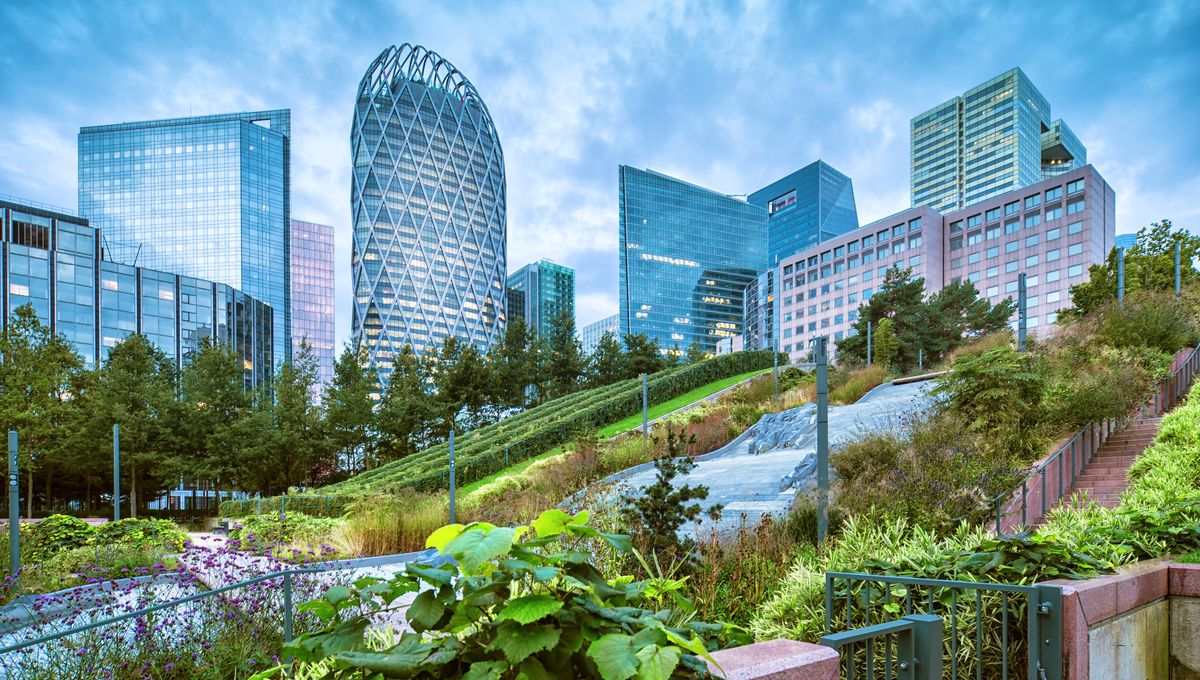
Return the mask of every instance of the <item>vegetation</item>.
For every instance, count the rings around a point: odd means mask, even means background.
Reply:
[[[1200,237],[1183,228],[1174,229],[1170,219],[1163,219],[1139,230],[1134,246],[1125,252],[1125,296],[1140,292],[1165,292],[1174,290],[1174,253],[1176,244],[1180,244],[1181,283],[1184,288],[1191,288],[1200,281],[1200,274],[1193,264],[1200,255]],[[1117,248],[1112,248],[1103,264],[1091,265],[1087,281],[1071,287],[1072,316],[1081,317],[1096,311],[1117,299],[1118,279]]]

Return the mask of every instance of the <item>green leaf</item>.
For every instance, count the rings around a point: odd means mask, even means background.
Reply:
[[[548,581],[560,575],[562,571],[556,567],[543,566],[534,568],[532,573],[535,580],[539,582],[543,582]]]
[[[321,622],[326,623],[332,620],[336,615],[336,609],[333,604],[325,600],[313,600],[300,605],[297,611],[306,612],[312,612]]]
[[[553,625],[528,625],[524,626],[508,623],[500,627],[497,631],[496,638],[487,649],[500,649],[511,664],[518,664],[533,653],[553,648],[558,643],[561,633],[561,629]]]
[[[530,624],[560,610],[564,606],[562,602],[548,595],[540,594],[533,594],[520,597],[509,601],[500,612],[496,619],[498,621],[513,620],[521,624]]]
[[[554,508],[542,512],[537,519],[532,522],[531,525],[539,537],[556,536],[562,533],[567,525],[573,519],[570,515],[560,509]]]
[[[460,564],[464,573],[470,574],[477,573],[482,564],[507,553],[512,546],[516,533],[512,527],[498,527],[486,532],[474,529],[462,533],[448,543],[443,551],[456,559]]]
[[[507,665],[501,661],[481,661],[472,663],[468,671],[462,676],[462,680],[499,680],[503,671],[507,669]]]
[[[528,657],[520,664],[520,674],[519,678],[523,678],[527,680],[554,680],[554,676],[548,672],[540,661],[534,657]]]
[[[633,640],[630,636],[616,633],[609,633],[591,643],[588,648],[587,656],[595,662],[603,680],[627,680],[638,673],[638,659],[633,650]]]
[[[430,629],[435,627],[445,612],[445,605],[437,599],[436,594],[432,589],[421,592],[407,609],[407,616],[410,622],[415,623],[414,628]]]
[[[335,605],[351,597],[353,593],[348,587],[341,585],[334,585],[327,589],[324,594],[324,599],[330,603]]]
[[[461,534],[465,527],[461,524],[452,524],[442,527],[431,534],[426,541],[426,548],[435,548],[443,552],[446,545]]]
[[[638,664],[637,672],[639,680],[668,680],[679,663],[680,655],[678,648],[672,646],[662,647],[652,645],[643,648],[637,652]]]
[[[414,675],[430,655],[431,649],[427,647],[398,651],[394,649],[382,652],[366,651],[357,651],[345,652],[336,656],[337,660],[356,668],[365,669],[394,677],[398,676],[403,677]]]
[[[447,585],[451,585],[453,578],[453,574],[448,569],[453,567],[445,569],[438,567],[431,567],[414,563],[409,563],[404,567],[408,573],[416,576],[427,582],[434,584]]]

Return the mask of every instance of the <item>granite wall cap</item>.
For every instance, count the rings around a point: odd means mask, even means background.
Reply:
[[[830,648],[814,644],[784,639],[777,639],[714,652],[712,657],[720,664],[718,668],[709,663],[709,668],[713,673],[731,680],[838,680],[840,668],[840,658],[837,652]]]

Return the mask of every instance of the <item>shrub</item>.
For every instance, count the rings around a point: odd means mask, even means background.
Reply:
[[[97,527],[93,539],[99,545],[119,545],[137,548],[152,548],[156,547],[176,552],[182,551],[187,540],[187,534],[171,521],[160,519],[127,518],[114,522],[105,523]]]
[[[271,551],[289,546],[310,547],[325,545],[330,541],[334,532],[342,522],[337,519],[312,517],[299,512],[290,512],[283,518],[276,514],[256,515],[243,519],[241,528],[231,532],[230,538],[237,540],[240,548],[255,551]]]
[[[848,372],[837,371],[830,378],[830,389],[829,398],[832,403],[841,404],[850,404],[855,402],[873,388],[887,381],[888,377],[886,368],[880,365],[871,365]]]
[[[30,546],[29,557],[34,560],[46,559],[62,550],[68,550],[86,545],[91,541],[96,532],[93,526],[78,518],[65,515],[56,514],[37,522],[30,527],[28,538]]]
[[[1089,422],[1126,416],[1140,405],[1153,388],[1152,372],[1145,365],[1161,367],[1164,362],[1169,366],[1170,356],[1141,347],[1138,351],[1122,350],[1104,346],[1079,348],[1053,344],[1042,354],[1044,371],[1048,376],[1045,395],[1045,421],[1061,431],[1077,430]]]
[[[731,420],[737,425],[744,428],[748,428],[756,423],[762,418],[763,410],[754,405],[746,403],[742,403],[735,406],[731,413]]]
[[[1086,322],[1094,327],[1097,333],[1105,343],[1117,348],[1138,347],[1149,347],[1171,354],[1186,346],[1194,346],[1199,338],[1194,310],[1172,293],[1141,291],[1128,296],[1123,305],[1113,301],[1098,309]]]
[[[576,550],[580,539],[602,539],[618,549],[629,550],[629,537],[603,534],[588,526],[586,512],[573,517],[559,510],[549,510],[528,527],[512,528],[481,524],[451,525],[435,532],[427,543],[455,561],[435,567],[411,564],[389,581],[362,579],[350,587],[331,587],[322,598],[301,606],[328,624],[323,630],[303,635],[285,648],[287,654],[309,663],[332,658],[335,669],[326,677],[349,678],[386,668],[389,675],[433,678],[486,677],[628,677],[635,674],[662,678],[708,676],[704,660],[718,643],[725,626],[684,620],[692,605],[680,593],[682,583],[661,575],[637,582],[627,577],[609,583],[590,563],[590,554]],[[341,613],[376,608],[385,615],[402,607],[412,631],[403,632],[396,643],[382,651],[372,651],[365,635],[372,618]],[[394,605],[402,595],[420,591],[411,605]]]
[[[362,555],[380,555],[419,550],[424,547],[424,538],[448,520],[448,504],[445,495],[424,493],[403,489],[394,494],[369,496],[356,501],[347,511],[345,521],[333,536],[333,541],[344,553]]]

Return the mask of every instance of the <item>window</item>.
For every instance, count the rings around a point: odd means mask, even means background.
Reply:
[[[1063,213],[1061,206],[1054,206],[1046,209],[1045,218],[1047,221],[1059,219],[1062,217]]]
[[[768,202],[768,215],[772,215],[778,212],[794,206],[796,203],[796,191],[793,190]]]
[[[990,297],[994,297],[998,296],[999,292],[999,286],[989,286],[986,290],[986,296],[990,298]]]
[[[892,250],[893,254],[899,254],[907,249],[907,244],[902,240],[893,243]]]
[[[785,265],[783,269],[783,275],[790,275],[793,271],[793,265],[788,264],[790,265]]]
[[[832,255],[831,251],[826,251],[820,254],[820,263],[826,263],[831,261]]]
[[[994,226],[986,229],[985,236],[986,240],[992,240],[999,237],[1001,233],[1001,230],[999,226]]]
[[[968,254],[967,261],[968,264],[975,264],[979,263],[981,258],[979,252],[975,252]]]
[[[919,217],[913,219],[908,222],[909,231],[912,232],[919,231],[922,226],[922,219]]]
[[[1069,223],[1067,229],[1067,234],[1070,235],[1081,233],[1082,229],[1082,222]]]
[[[977,272],[972,272],[968,274],[967,279],[973,283],[977,283],[980,279],[980,273],[976,271]]]
[[[1060,236],[1060,228],[1055,228],[1046,231],[1046,242],[1057,240]]]
[[[853,304],[858,302],[858,293],[849,293],[847,296],[847,303]]]
[[[818,257],[814,255],[808,258],[808,262],[807,263],[809,267],[815,267],[818,263]]]
[[[847,280],[847,284],[851,286],[856,285],[858,282],[858,276],[850,276]]]
[[[950,251],[955,251],[959,250],[963,248],[963,239],[960,235],[959,237],[952,237],[950,240]]]
[[[1038,326],[1038,317],[1034,316],[1030,316],[1027,320],[1027,328],[1033,328]]]
[[[951,268],[954,269],[961,267],[963,264],[963,259],[961,256],[956,258],[952,258],[950,265]]]
[[[1038,234],[1033,234],[1026,237],[1024,243],[1026,247],[1035,247],[1038,242]]]
[[[976,245],[982,242],[982,231],[976,231],[968,234],[967,236],[966,245],[971,246]]]
[[[864,248],[870,247],[874,245],[874,235],[868,235],[863,237],[862,244]]]
[[[999,246],[994,246],[986,249],[986,256],[988,259],[998,257],[999,253]]]
[[[999,266],[992,266],[987,268],[986,273],[986,277],[991,278],[998,276],[999,270]]]
[[[1060,302],[1061,298],[1061,291],[1053,291],[1046,294],[1046,303],[1055,303]]]
[[[1054,200],[1061,198],[1063,195],[1063,188],[1060,186],[1047,190],[1045,194],[1045,199],[1047,203]]]
[[[1074,244],[1070,244],[1067,251],[1069,256],[1080,255],[1083,251],[1083,247],[1082,243],[1078,243]]]
[[[1020,219],[1013,219],[1005,222],[1005,234],[1012,233],[1020,230]]]
[[[982,215],[977,214],[969,217],[966,224],[967,228],[971,228],[979,226],[982,222]]]
[[[877,241],[881,243],[888,240],[888,231],[889,230],[885,229],[877,232],[876,237]]]
[[[963,231],[963,224],[961,220],[953,222],[950,226],[950,233],[955,233]]]
[[[844,256],[845,252],[845,246],[839,246],[835,247],[833,252],[835,258],[840,258]]]
[[[1028,268],[1037,266],[1039,262],[1039,258],[1036,254],[1025,257],[1024,266]]]
[[[859,247],[859,243],[857,240],[849,243],[848,246],[848,252],[853,253],[858,251]]]
[[[1081,178],[1081,179],[1071,182],[1066,185],[1066,189],[1068,196],[1082,191],[1085,187],[1085,180]]]
[[[1042,216],[1041,213],[1032,213],[1026,215],[1024,219],[1024,225],[1026,229],[1035,227],[1041,223]]]
[[[847,268],[852,269],[857,267],[859,263],[859,259],[858,256],[852,256],[846,259]]]
[[[841,279],[835,281],[833,286],[834,290],[843,290],[845,287],[845,281]]]
[[[1049,262],[1057,261],[1061,256],[1060,249],[1053,249],[1046,252],[1046,261]]]
[[[1041,203],[1041,194],[1036,194],[1031,196],[1026,197],[1024,201],[1024,206],[1026,210],[1038,207]]]
[[[820,290],[822,295],[828,294],[830,291],[830,286],[829,284],[825,284],[821,286]]]
[[[1006,216],[1016,214],[1020,209],[1020,202],[1012,202],[1004,205],[1004,213]]]
[[[1060,280],[1061,270],[1053,270],[1046,273],[1047,282],[1056,282]]]
[[[831,274],[831,267],[827,265],[820,268],[820,278],[828,278]]]
[[[783,336],[784,338],[788,338],[792,337],[792,333],[793,329],[791,328],[785,328],[783,331]]]
[[[894,239],[905,234],[906,229],[904,224],[900,224],[893,227],[891,232]]]
[[[1005,252],[1008,253],[1016,252],[1019,248],[1019,241],[1011,241],[1005,244]]]
[[[1008,293],[1016,292],[1018,289],[1018,280],[1013,280],[1005,283],[1005,292]]]
[[[1035,295],[1027,295],[1026,301],[1027,305],[1027,309],[1035,307],[1039,304],[1039,297]]]
[[[888,268],[887,266],[882,266],[877,269],[877,275],[882,277],[886,275]]]
[[[1048,325],[1052,325],[1056,323],[1057,317],[1057,312],[1052,312],[1045,315],[1045,320]]]
[[[1039,277],[1036,275],[1027,276],[1027,287],[1031,288],[1036,287],[1039,283]]]
[[[835,274],[844,272],[846,268],[845,261],[839,261],[834,263],[834,272]]]
[[[890,251],[888,246],[884,245],[879,247],[876,251],[877,258],[883,258],[888,256]]]
[[[1013,261],[1005,262],[1005,273],[1011,273],[1017,271],[1019,265],[1018,261]]]
[[[986,212],[985,220],[989,222],[994,221],[1000,219],[1001,213],[1001,208],[994,208],[987,211]]]
[[[1085,199],[1078,199],[1067,203],[1067,214],[1070,215],[1077,214],[1083,211],[1085,207]]]
[[[922,245],[923,241],[922,236],[918,235],[910,238],[908,244],[910,248],[916,248]]]
[[[921,259],[920,255],[916,255],[909,258],[908,263],[909,266],[912,267],[919,266]]]
[[[868,288],[863,291],[863,299],[864,301],[870,298],[873,294],[873,288]]]

